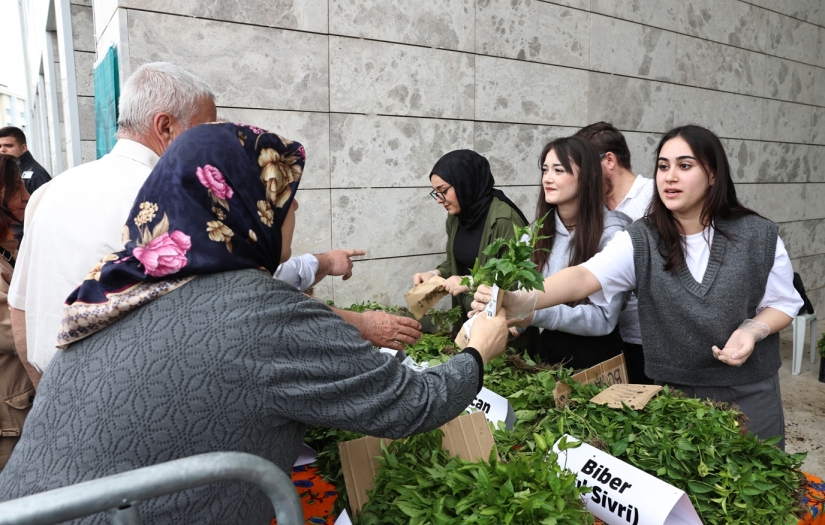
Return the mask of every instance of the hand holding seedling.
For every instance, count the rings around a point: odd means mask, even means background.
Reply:
[[[469,291],[469,287],[462,285],[462,276],[452,276],[444,281],[443,286],[446,291],[451,295],[456,296]]]
[[[468,346],[476,349],[481,356],[485,364],[501,354],[505,351],[509,332],[507,326],[505,308],[499,307],[495,316],[490,318],[486,315],[481,315],[474,321]]]

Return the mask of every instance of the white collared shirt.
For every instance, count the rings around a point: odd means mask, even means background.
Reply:
[[[23,243],[20,248],[8,298],[9,306],[25,311],[28,358],[40,371],[44,370],[57,351],[55,346],[65,300],[81,283],[93,267],[106,255],[123,249],[122,230],[139,190],[160,158],[150,149],[134,141],[120,139],[110,153],[98,160],[67,170],[34,193],[28,203],[25,214]]]
[[[637,175],[636,179],[625,197],[618,205],[615,210],[622,212],[629,216],[634,221],[640,219],[644,214],[653,196],[655,189],[655,180],[648,178],[641,175]]]

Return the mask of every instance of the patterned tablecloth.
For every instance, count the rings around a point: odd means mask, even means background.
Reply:
[[[336,517],[332,513],[333,506],[338,494],[334,486],[321,478],[313,464],[293,468],[292,478],[301,499],[305,518],[305,523],[311,525],[333,525]],[[803,500],[808,509],[806,516],[799,521],[799,525],[825,525],[825,483],[823,479],[806,473],[808,488],[807,493]],[[604,525],[601,521],[596,520],[596,525]],[[272,525],[277,525],[277,521],[273,519]]]

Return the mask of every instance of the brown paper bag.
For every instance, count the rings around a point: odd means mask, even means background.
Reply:
[[[443,288],[444,278],[437,276],[433,276],[429,280],[414,287],[404,295],[410,309],[418,321],[425,314],[439,301],[449,293]]]

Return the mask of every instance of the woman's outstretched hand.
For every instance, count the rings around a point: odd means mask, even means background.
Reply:
[[[452,276],[444,281],[443,286],[448,293],[454,296],[456,296],[469,291],[469,287],[461,285],[462,277],[460,276]]]

